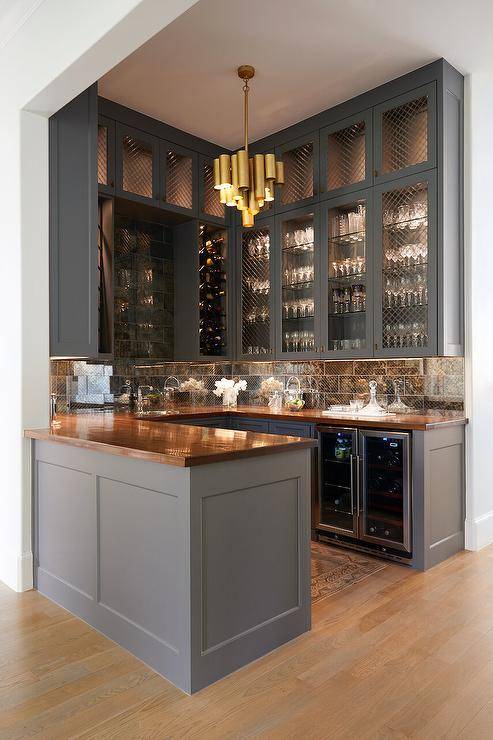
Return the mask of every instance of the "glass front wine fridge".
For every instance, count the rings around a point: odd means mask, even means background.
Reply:
[[[348,544],[358,544],[384,553],[410,555],[412,551],[411,524],[410,434],[346,428],[333,428],[321,426],[319,430],[320,446],[319,508],[317,529],[331,539],[339,540]]]

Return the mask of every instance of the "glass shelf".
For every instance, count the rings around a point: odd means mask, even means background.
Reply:
[[[283,290],[299,290],[311,288],[315,282],[312,280],[309,281],[304,281],[296,283],[286,284],[282,285]]]

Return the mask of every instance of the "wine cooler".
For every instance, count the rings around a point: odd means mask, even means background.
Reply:
[[[322,426],[318,428],[320,441],[319,454],[320,477],[319,482],[319,507],[317,529],[329,539],[342,541],[347,544],[364,546],[368,549],[402,558],[410,558],[412,551],[411,523],[410,435],[406,433],[326,427]]]

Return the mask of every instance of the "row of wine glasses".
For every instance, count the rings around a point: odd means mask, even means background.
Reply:
[[[259,234],[249,239],[247,248],[249,257],[254,258],[268,258],[270,253],[270,241],[269,234],[260,232]]]
[[[427,225],[427,216],[428,208],[426,202],[417,202],[415,203],[399,205],[396,210],[384,210],[382,215],[383,217],[383,224],[386,226],[394,226],[398,229],[408,228],[414,230],[423,225]]]
[[[353,338],[351,339],[334,339],[329,342],[329,346],[333,351],[344,350],[352,350],[364,348],[366,345],[365,340],[358,338]]]
[[[340,288],[336,288],[332,290],[332,297],[334,312],[336,314],[340,314],[364,311],[366,308],[366,290],[364,285],[359,284]]]
[[[283,336],[283,345],[284,351],[291,352],[304,352],[313,351],[315,348],[315,337],[313,331],[294,331],[292,332],[285,332]]]
[[[284,287],[297,286],[306,283],[312,282],[314,278],[314,265],[298,266],[284,269]]]
[[[421,321],[416,321],[412,323],[396,322],[386,324],[384,330],[384,346],[391,348],[424,347],[428,345],[428,341],[427,328],[425,323]]]
[[[400,245],[393,248],[386,248],[384,255],[384,269],[394,269],[401,266],[408,267],[415,267],[421,265],[426,264],[428,255],[428,248],[426,243],[408,243],[410,244]]]
[[[259,294],[269,294],[270,286],[270,281],[268,280],[253,279],[249,277],[245,278],[245,283],[246,287],[254,293]]]
[[[284,238],[284,247],[296,251],[313,251],[314,235],[314,229],[313,225],[308,225],[302,228],[287,231]]]
[[[251,355],[267,354],[271,354],[271,350],[267,347],[265,346],[253,345],[249,345],[246,349],[246,354]]]
[[[390,274],[386,274],[384,285],[385,289],[384,298],[384,306],[388,308],[393,307],[408,306],[417,306],[426,304],[428,296],[427,285],[427,281],[425,273],[421,270],[416,272],[398,275]]]
[[[346,259],[338,261],[333,261],[331,264],[331,277],[344,277],[346,276],[363,274],[365,271],[365,261],[364,257],[357,257],[353,259]]]
[[[331,238],[337,238],[348,237],[343,241],[360,241],[365,228],[366,210],[364,205],[360,204],[356,210],[347,211],[339,214],[337,218],[331,219],[332,226],[331,233]]]
[[[263,323],[267,323],[269,320],[269,311],[267,307],[257,307],[245,314],[245,323],[250,324]]]
[[[296,318],[305,318],[314,316],[314,298],[307,298],[305,299],[288,300],[283,303],[283,315],[285,319]]]

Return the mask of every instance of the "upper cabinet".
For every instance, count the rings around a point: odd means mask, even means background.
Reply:
[[[199,217],[214,223],[224,224],[226,220],[226,206],[220,202],[219,195],[219,191],[214,188],[213,159],[199,155]]]
[[[159,141],[156,137],[125,125],[117,123],[116,132],[116,192],[121,197],[154,206],[159,205]]]
[[[113,194],[115,187],[115,122],[100,115],[98,121],[97,146],[97,175],[99,191],[104,193]]]
[[[98,353],[98,216],[97,153],[98,134],[97,87],[94,85],[69,103],[49,119],[49,146],[50,266],[50,355],[60,357],[96,357]]]
[[[197,215],[198,186],[197,153],[166,141],[160,141],[160,182],[161,204],[168,210],[192,216]]]
[[[276,212],[280,212],[304,205],[314,203],[318,198],[319,164],[319,132],[316,131],[308,135],[280,146],[276,148],[276,159],[284,161],[285,183],[282,187],[277,187],[275,206]]]
[[[373,177],[372,166],[372,114],[371,109],[323,128],[320,132],[320,193],[323,198],[332,197],[371,186]]]
[[[432,83],[418,88],[378,105],[374,108],[375,148],[375,182],[380,183],[399,177],[412,174],[435,167],[436,163],[436,84]]]

